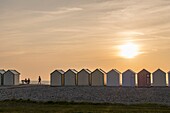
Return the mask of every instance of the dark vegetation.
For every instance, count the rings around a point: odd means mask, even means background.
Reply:
[[[161,105],[155,104],[138,104],[128,105],[120,104],[98,103],[84,103],[66,102],[50,102],[52,101],[46,102],[38,102],[27,100],[7,100],[3,101],[0,101],[0,113],[170,113],[170,106]]]

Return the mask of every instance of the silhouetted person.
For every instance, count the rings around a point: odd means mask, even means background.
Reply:
[[[21,80],[22,84],[26,83],[25,82],[25,80]]]
[[[27,83],[28,84],[30,84],[30,78],[28,78]]]
[[[27,84],[28,81],[25,77],[25,83]]]
[[[38,84],[41,84],[41,77],[39,76],[38,80]]]

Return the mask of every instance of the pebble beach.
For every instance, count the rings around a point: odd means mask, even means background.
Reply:
[[[20,85],[18,86],[1,86],[0,89],[0,99],[1,101],[6,100],[10,100],[14,99],[18,100],[19,99],[37,101],[41,101],[45,102],[49,101],[58,102],[62,101],[69,102],[81,102],[100,103],[111,103],[132,104],[139,104],[146,103],[161,104],[170,106],[170,88],[168,87],[159,87],[141,88],[121,87],[93,87],[77,86],[57,87],[53,87],[49,85]]]

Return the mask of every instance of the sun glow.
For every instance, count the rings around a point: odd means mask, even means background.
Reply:
[[[133,43],[129,43],[119,46],[120,52],[120,56],[126,58],[133,58],[138,55],[139,55],[139,49],[137,45]]]

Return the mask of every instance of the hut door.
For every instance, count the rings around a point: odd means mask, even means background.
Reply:
[[[147,84],[145,85],[150,86],[150,75],[147,75],[146,82]]]
[[[134,75],[132,75],[131,78],[131,86],[135,86],[134,81]]]

